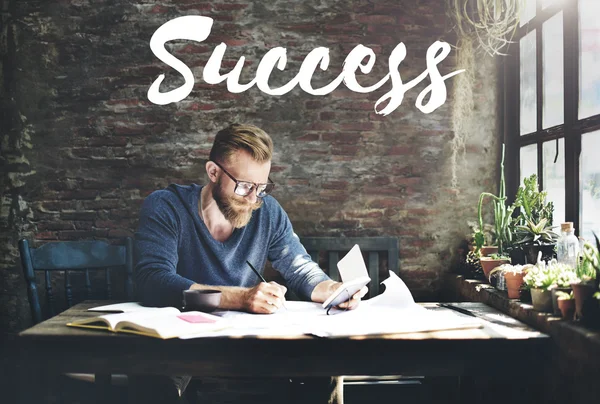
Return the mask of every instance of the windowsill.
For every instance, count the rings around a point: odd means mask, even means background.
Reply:
[[[482,302],[538,330],[551,336],[553,340],[562,352],[572,358],[587,362],[597,368],[597,362],[600,357],[600,331],[587,328],[580,325],[574,321],[567,321],[548,313],[544,313],[533,310],[533,306],[522,302],[517,299],[508,299],[506,292],[498,290],[489,284],[478,280],[466,279],[463,275],[447,274],[445,278],[444,299],[450,301],[463,301]]]

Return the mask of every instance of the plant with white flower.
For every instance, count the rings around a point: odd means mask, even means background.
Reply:
[[[556,287],[561,288],[570,288],[571,283],[577,283],[579,280],[575,269],[571,266],[566,264],[560,263],[556,263],[553,268],[556,274],[556,279],[555,283]]]
[[[526,286],[531,289],[535,288],[548,289],[555,284],[557,277],[557,273],[555,267],[557,263],[555,259],[548,262],[542,260],[538,260],[538,263],[529,269],[523,280]]]

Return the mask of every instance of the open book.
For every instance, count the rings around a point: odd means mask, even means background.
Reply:
[[[228,321],[220,317],[198,311],[182,312],[173,307],[163,308],[143,308],[142,310],[132,311],[116,314],[107,314],[89,318],[77,319],[66,326],[107,330],[114,332],[123,332],[165,339],[187,336],[221,330],[228,327]]]

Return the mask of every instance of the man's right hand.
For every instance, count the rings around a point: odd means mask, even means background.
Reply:
[[[270,282],[268,283],[262,282],[253,287],[248,289],[245,295],[244,307],[246,311],[253,313],[266,314],[271,314],[280,309],[284,305],[287,288],[275,282]]]

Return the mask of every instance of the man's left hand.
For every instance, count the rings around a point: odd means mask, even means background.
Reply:
[[[342,285],[342,283],[329,280],[320,283],[315,287],[312,293],[311,298],[312,301],[322,303],[333,293]],[[337,307],[341,309],[355,309],[359,305],[361,298],[365,296],[369,289],[366,286],[352,296],[351,299],[341,304]]]

